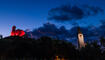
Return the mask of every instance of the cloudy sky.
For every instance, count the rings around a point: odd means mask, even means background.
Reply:
[[[2,34],[4,36],[9,36],[10,34],[11,28],[14,24],[15,26],[16,24],[17,28],[25,30],[26,29],[31,29],[31,30],[35,28],[39,28],[38,27],[43,25],[44,23],[49,22],[53,23],[59,27],[59,26],[64,25],[68,30],[71,26],[72,28],[72,23],[77,23],[81,26],[95,25],[96,26],[100,25],[100,20],[104,20],[105,18],[104,9],[105,11],[105,3],[104,5],[105,0],[0,0],[0,34]]]

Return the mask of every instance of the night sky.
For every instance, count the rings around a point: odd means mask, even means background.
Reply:
[[[2,34],[4,36],[8,36],[10,35],[11,27],[14,25],[18,26],[16,27],[24,30],[28,29],[33,30],[31,29],[37,28],[47,22],[50,22],[58,26],[58,27],[64,25],[68,30],[71,26],[72,28],[72,21],[76,21],[80,26],[85,26],[92,25],[99,26],[100,24],[100,20],[101,20],[105,19],[105,13],[104,15],[105,5],[105,0],[0,0],[0,34]],[[59,22],[55,20],[48,20],[48,12],[53,8],[55,8],[63,5],[73,5],[71,6],[75,5],[78,6],[85,5],[96,6],[102,9],[103,11],[103,12],[101,11],[95,15],[91,15],[90,17],[90,15],[81,19],[74,19],[61,22]]]

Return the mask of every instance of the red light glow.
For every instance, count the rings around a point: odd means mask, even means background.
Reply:
[[[13,26],[12,29],[11,36],[20,36],[21,37],[25,35],[25,32],[23,30],[17,29],[16,31],[16,26]]]

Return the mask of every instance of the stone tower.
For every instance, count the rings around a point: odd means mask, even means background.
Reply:
[[[80,48],[85,47],[84,38],[84,37],[81,31],[80,32],[80,27],[78,27],[78,48]]]

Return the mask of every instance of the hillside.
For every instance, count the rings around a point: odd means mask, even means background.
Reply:
[[[61,58],[76,60],[85,60],[83,59],[87,60],[91,59],[91,57],[95,60],[95,59],[99,60],[103,59],[101,60],[105,59],[105,57],[104,59],[105,53],[104,49],[101,49],[101,46],[105,46],[105,41],[104,41],[105,39],[101,39],[101,41],[102,45],[98,45],[97,42],[95,42],[87,43],[86,47],[84,48],[78,49],[71,43],[64,40],[55,40],[49,37],[44,36],[36,40],[35,39],[25,38],[19,37],[13,36],[15,37],[7,37],[0,40],[0,55],[3,59],[4,56],[4,58],[6,57],[11,58],[15,57],[13,58],[20,58],[29,57],[34,59],[34,58],[38,59],[38,58],[43,60],[44,59],[50,60],[54,60],[55,57],[58,56]]]

